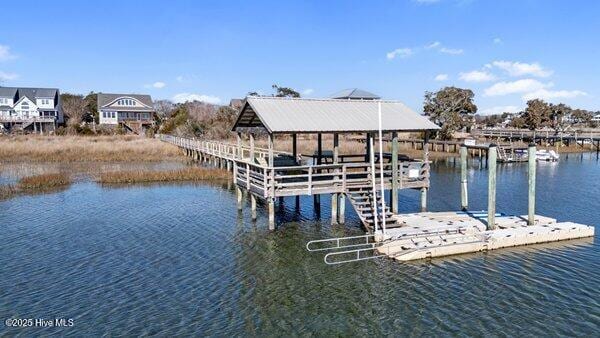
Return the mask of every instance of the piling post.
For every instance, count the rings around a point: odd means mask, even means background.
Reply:
[[[339,204],[338,223],[341,224],[345,224],[345,195],[346,194],[343,193],[339,194]]]
[[[429,173],[430,167],[428,162],[429,150],[429,132],[425,130],[424,134],[423,145],[423,159],[424,163],[427,173]],[[427,188],[422,186],[421,191],[421,212],[426,212],[427,210]]]
[[[237,147],[237,154],[236,158],[241,159],[242,159],[243,156],[242,151],[242,142],[241,133],[239,132],[236,133]]]
[[[297,161],[297,134],[293,133],[295,134],[292,134],[292,152],[294,160],[295,161]]]
[[[391,162],[392,166],[392,172],[391,203],[391,207],[392,213],[397,214],[398,212],[398,183],[399,179],[398,170],[398,133],[393,131],[392,136],[392,158]]]
[[[462,145],[460,149],[461,171],[461,209],[464,211],[468,210],[468,191],[467,170],[467,153],[468,153],[466,145]]]
[[[236,186],[237,202],[237,208],[240,212],[241,211],[243,206],[242,201],[243,196],[242,189],[238,186]]]
[[[317,141],[317,165],[320,165],[322,160],[322,134],[318,132]],[[315,193],[314,198],[314,208],[318,211],[316,212],[320,213],[320,195]],[[316,173],[319,173],[320,171],[321,170],[317,169]]]
[[[269,197],[268,200],[268,226],[269,230],[275,230],[275,217],[274,212],[275,214],[274,207],[274,197]]]
[[[249,134],[250,150],[250,162],[254,164],[255,156],[255,149],[254,142],[255,144],[254,134],[252,133]]]
[[[488,153],[489,151],[488,170],[488,220],[487,229],[492,230],[496,229],[495,221],[496,205],[496,178],[497,156],[497,146],[493,143],[489,145]]]
[[[532,143],[528,148],[528,225],[534,225],[535,221],[535,205],[536,183],[536,145]]]
[[[273,134],[268,134],[268,166],[273,167],[274,167],[274,147]]]
[[[251,216],[252,220],[256,220],[257,218],[257,206],[256,197],[254,194],[250,193],[251,203]]]
[[[338,211],[339,193],[331,193],[331,224],[335,224],[338,219]],[[333,135],[333,156],[332,160],[333,164],[338,164],[339,152],[339,134],[335,133]],[[335,168],[334,172],[339,175],[339,170]],[[337,181],[338,177],[336,174],[335,178]]]

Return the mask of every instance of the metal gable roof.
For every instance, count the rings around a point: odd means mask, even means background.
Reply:
[[[242,130],[246,127],[264,126],[271,133],[309,133],[332,132],[374,132],[378,130],[378,102],[382,102],[382,123],[384,131],[404,131],[435,130],[440,128],[425,117],[416,113],[401,102],[393,101],[321,99],[305,99],[266,97],[248,97],[239,114],[233,130]]]

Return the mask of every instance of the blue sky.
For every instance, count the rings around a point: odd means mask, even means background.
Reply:
[[[324,97],[343,88],[359,87],[376,93],[387,99],[401,100],[421,112],[424,92],[450,85],[473,89],[480,112],[487,113],[521,109],[528,98],[539,97],[554,102],[564,102],[579,108],[600,110],[598,66],[600,26],[596,14],[600,12],[600,2],[535,0],[507,1],[458,0],[354,1],[57,1],[39,2],[19,15],[4,16],[0,37],[0,80],[4,86],[58,87],[64,92],[86,93],[90,91],[147,93],[158,99],[184,100],[195,97],[222,104],[253,91],[270,93],[272,83],[293,87],[308,97]]]

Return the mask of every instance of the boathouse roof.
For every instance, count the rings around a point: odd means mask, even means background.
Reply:
[[[382,102],[382,125],[384,131],[412,131],[435,130],[440,128],[425,117],[415,112],[401,102],[395,101],[363,100],[286,98],[274,97],[248,97],[242,106],[232,130],[236,132],[299,133],[368,132],[378,131],[378,102]]]
[[[365,100],[376,100],[381,99],[381,97],[368,91],[357,88],[352,88],[348,89],[345,89],[331,95],[330,98],[335,99],[344,99]]]

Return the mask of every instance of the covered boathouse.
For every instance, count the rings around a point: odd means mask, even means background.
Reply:
[[[438,126],[400,102],[374,99],[365,100],[345,99],[314,99],[267,97],[249,97],[243,102],[232,130],[237,136],[237,145],[233,162],[233,180],[237,187],[238,208],[242,207],[242,191],[247,190],[250,195],[254,219],[257,199],[267,200],[269,218],[269,229],[275,229],[274,203],[276,198],[288,196],[313,195],[317,209],[320,202],[320,195],[331,194],[332,223],[344,223],[346,196],[367,230],[372,232],[375,220],[385,217],[389,228],[394,227],[394,219],[389,216],[398,213],[398,189],[419,189],[421,193],[421,209],[425,211],[429,177],[428,146],[424,146],[422,159],[409,159],[398,154],[398,133],[411,132],[423,132],[426,140],[430,131],[437,130]],[[364,152],[356,154],[340,154],[340,135],[343,139],[363,134],[365,142]],[[313,154],[298,154],[298,134],[315,134],[317,151]],[[382,135],[388,149],[383,155],[383,169],[373,144],[379,132],[379,107],[381,107]],[[292,152],[276,151],[276,137],[281,140],[282,136],[291,136]],[[390,193],[390,206],[385,211],[379,210],[377,200],[382,197],[382,188]],[[323,150],[323,134],[333,137],[333,149]],[[256,137],[267,137],[267,149],[258,149],[255,145]],[[371,164],[373,160],[377,163],[375,181]],[[374,189],[378,192],[373,196]]]

